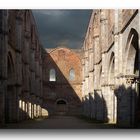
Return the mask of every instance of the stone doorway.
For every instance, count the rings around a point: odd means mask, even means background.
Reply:
[[[64,99],[58,99],[56,102],[55,107],[56,105],[55,109],[56,107],[56,114],[59,115],[66,115],[68,111],[68,104],[66,100]]]

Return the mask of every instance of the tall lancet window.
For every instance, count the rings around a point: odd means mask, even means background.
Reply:
[[[70,81],[73,81],[75,78],[75,72],[73,68],[71,70],[70,68],[69,77]]]
[[[56,74],[55,69],[50,69],[50,74],[49,81],[56,81]]]

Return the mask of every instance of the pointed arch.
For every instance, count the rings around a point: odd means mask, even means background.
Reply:
[[[109,66],[109,72],[108,70],[109,78],[109,84],[114,84],[114,77],[115,63],[115,56],[114,52],[112,52],[110,57]]]
[[[139,52],[139,36],[137,31],[136,31],[133,27],[130,31],[127,41],[127,42],[124,52],[126,52],[126,55],[124,55],[125,57],[125,66],[126,74],[134,74],[139,75],[139,68],[138,64]]]

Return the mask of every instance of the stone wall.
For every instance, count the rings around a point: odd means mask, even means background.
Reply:
[[[17,122],[22,120],[27,119],[38,117],[42,115],[41,111],[42,103],[42,47],[38,38],[37,30],[34,18],[32,12],[29,10],[1,10],[0,13],[0,102],[0,106],[1,110],[0,115],[0,120],[1,124],[12,122]]]
[[[82,93],[83,95],[83,114],[87,116],[98,120],[116,123],[121,126],[134,126],[137,121],[140,120],[139,97],[139,72],[140,66],[139,62],[140,58],[139,45],[139,10],[134,9],[134,10],[128,9],[130,10],[111,10],[113,9],[107,10],[102,9],[100,10],[93,10],[85,39],[82,50],[84,54],[82,59],[83,79]]]
[[[60,114],[70,115],[74,114],[78,114],[80,113],[81,101],[82,97],[81,84],[82,81],[81,76],[82,69],[81,62],[79,55],[72,50],[69,49],[64,47],[59,47],[54,49],[53,49],[48,52],[44,53],[43,66],[43,93],[44,103],[43,101],[44,106],[48,111],[49,115]],[[52,69],[55,71],[55,78],[57,78],[53,81],[50,80],[50,73]],[[60,105],[56,102],[60,100],[62,100],[67,103],[64,105]],[[70,70],[74,71],[74,72],[71,78],[70,76]]]

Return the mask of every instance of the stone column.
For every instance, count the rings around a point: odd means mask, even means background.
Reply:
[[[119,23],[120,25],[119,21],[120,23],[119,19],[122,17],[119,15],[119,10],[117,10],[119,9],[115,10],[115,19],[114,34],[114,46],[115,58],[115,62],[114,77],[114,87],[111,87],[114,89],[112,89],[114,93],[113,97],[114,103],[113,114],[114,112],[113,116],[113,120],[116,124],[117,122],[117,97],[115,92],[116,88],[120,83],[121,85],[119,78],[118,80],[117,76],[122,73],[123,63],[122,65],[123,61],[122,63],[123,60],[122,55],[123,57],[122,48],[123,48],[122,45],[122,36],[119,32]]]
[[[88,82],[89,76],[89,61],[88,54],[88,50],[85,50],[85,75],[84,73],[85,77],[85,87],[84,85],[85,89],[85,93],[83,94],[88,95],[89,91],[88,92],[89,88]]]
[[[94,89],[94,85],[93,87],[94,83],[94,66],[93,59],[94,61],[93,54],[93,48],[90,48],[89,51],[89,69],[87,70],[89,70],[88,74],[89,72],[88,84],[89,88],[88,86],[88,93],[93,93]]]
[[[103,118],[103,105],[102,92],[100,89],[95,89],[94,92],[94,98],[96,106],[96,118],[97,120],[101,120],[102,122]]]
[[[88,98],[88,95],[86,95],[85,98],[85,116],[88,117],[89,117],[89,110],[88,105],[89,107],[88,100],[89,102]]]
[[[93,79],[94,75],[93,72],[89,72],[89,83],[88,81],[89,89],[89,93],[93,93],[94,89],[94,80],[93,82],[94,78]]]
[[[35,104],[31,103],[31,110],[32,114],[31,112],[31,118],[34,119],[34,105]]]
[[[34,118],[38,117],[36,115],[36,104],[34,103],[33,107],[34,105]]]
[[[22,101],[19,97],[19,109],[18,120],[21,121],[22,121]]]
[[[82,61],[82,97],[84,97],[85,93],[85,58],[83,56]]]
[[[85,112],[85,108],[84,97],[82,97],[82,113],[81,111],[82,115],[86,115],[83,113]]]
[[[117,117],[117,123],[119,126],[128,127],[133,127],[135,122],[136,101],[137,97],[135,89],[135,77],[132,75],[124,75],[120,77],[122,79],[123,83],[123,85],[119,86],[116,92],[117,96],[117,109],[118,107],[117,114],[118,112]]]
[[[25,120],[26,116],[25,118],[25,101],[22,101],[22,117],[23,115],[22,119]]]
[[[93,92],[89,94],[90,99],[90,103],[91,115],[92,120],[93,119],[97,118],[95,117],[96,115],[96,106],[94,93]]]
[[[16,78],[15,81],[16,79],[15,90],[15,100],[13,104],[14,108],[14,109],[16,113],[14,113],[15,117],[15,121],[18,121],[19,116],[18,118],[19,115],[20,117],[19,111],[20,113],[19,106],[19,97],[20,99],[19,95],[20,97],[22,90],[22,66],[21,57],[21,53],[17,52],[16,55],[16,76],[15,74]],[[11,96],[13,96],[12,94]]]
[[[0,10],[0,111],[1,109],[0,114],[0,125],[4,125],[5,121],[5,98],[7,90],[7,50],[8,48],[7,41],[8,43],[7,38],[7,17],[8,15],[7,10]]]
[[[23,94],[24,95],[25,107],[27,109],[23,110],[26,112],[24,112],[25,114],[25,119],[28,119],[29,117],[29,107],[30,93],[31,89],[30,85],[32,76],[30,70],[30,64],[31,58],[30,60],[31,51],[30,53],[31,43],[31,37],[30,39],[31,35],[30,30],[27,31],[27,28],[26,31],[24,33],[24,46],[22,51],[23,55],[22,54],[23,59],[22,57],[23,61],[23,71],[24,71],[23,75],[24,83],[23,82],[24,86],[22,95]]]

